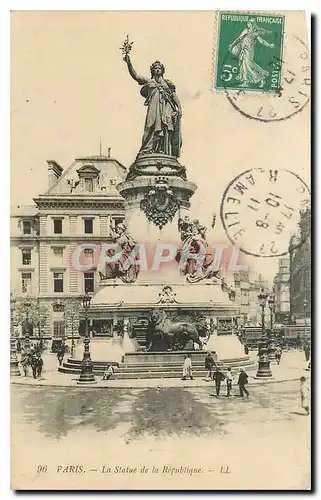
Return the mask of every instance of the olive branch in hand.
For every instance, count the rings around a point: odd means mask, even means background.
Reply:
[[[129,40],[129,36],[128,33],[125,39],[122,47],[120,47],[120,49],[122,52],[124,58],[129,55],[130,51],[131,53],[132,47],[134,42],[132,42]]]

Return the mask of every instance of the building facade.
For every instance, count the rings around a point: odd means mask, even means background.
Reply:
[[[262,275],[249,268],[248,270],[244,270],[234,274],[235,302],[240,308],[240,324],[259,325],[261,321],[261,310],[258,299],[258,296],[262,288],[266,291],[272,290],[267,280],[264,280]],[[266,310],[266,323],[268,320],[268,310]]]
[[[311,311],[311,210],[309,208],[301,212],[298,234],[291,238],[289,247],[290,261],[290,312],[292,320],[298,323],[303,323],[306,319],[310,323]]]
[[[45,320],[41,326],[41,333],[44,337],[69,336],[73,330],[78,332],[79,314],[81,299],[85,292],[94,294],[99,284],[100,258],[104,243],[109,243],[113,241],[112,235],[117,225],[124,221],[124,201],[115,187],[126,177],[126,168],[115,159],[111,158],[109,149],[108,156],[92,156],[75,159],[71,166],[65,170],[54,160],[47,162],[49,189],[34,199],[35,206],[13,207],[11,211],[11,290],[22,310],[26,300],[31,303],[29,319],[32,323],[32,312],[40,308],[47,313],[41,315]]]
[[[278,266],[278,270],[274,280],[275,304],[275,321],[278,323],[289,324],[291,319],[290,314],[290,257],[279,258]]]

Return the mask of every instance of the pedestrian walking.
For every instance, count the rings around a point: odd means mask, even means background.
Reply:
[[[215,363],[214,358],[210,350],[205,357],[205,369],[207,372],[207,378],[208,378],[212,379],[212,375],[215,365],[216,367]]]
[[[239,373],[238,383],[241,397],[244,397],[244,392],[249,398],[249,393],[245,386],[246,385],[248,384],[248,376],[244,369],[240,369],[240,375]]]
[[[282,354],[282,350],[280,346],[278,345],[275,350],[275,358],[278,365],[280,364],[280,362]]]
[[[301,403],[301,407],[305,410],[307,415],[309,415],[310,399],[310,391],[308,383],[306,377],[302,376],[300,379],[300,389]]]
[[[25,377],[29,376],[28,375],[29,359],[28,357],[24,352],[21,357],[21,364],[24,374]]]
[[[226,396],[229,397],[230,397],[232,388],[233,378],[231,370],[231,367],[229,367],[226,374],[226,382],[227,392]]]
[[[192,367],[191,354],[187,354],[185,357],[183,367],[183,375],[182,380],[186,380],[186,378],[191,378],[189,379],[193,380],[192,371]]]
[[[37,377],[37,371],[38,361],[38,357],[35,355],[33,355],[31,361],[31,365],[33,377],[35,380]]]
[[[244,351],[245,355],[248,355],[249,353],[249,348],[246,343],[245,345],[244,343]]]
[[[43,366],[44,362],[43,364],[43,360],[41,356],[41,355],[38,356],[37,365],[37,377],[40,378],[42,374]]]
[[[220,371],[218,367],[215,367],[215,370],[213,374],[213,379],[215,383],[216,395],[216,397],[219,397],[220,393],[221,382],[225,379],[225,378],[224,374]]]
[[[57,355],[58,361],[60,366],[62,365],[64,357],[65,351],[65,346],[63,343],[58,350]]]
[[[304,346],[304,350],[306,362],[308,362],[310,358],[310,348],[309,344],[306,343]]]

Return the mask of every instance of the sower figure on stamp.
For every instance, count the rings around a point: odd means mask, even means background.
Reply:
[[[239,37],[230,44],[229,49],[234,56],[238,57],[239,61],[239,71],[236,79],[242,82],[241,87],[248,87],[251,83],[258,84],[261,89],[264,86],[269,74],[269,72],[258,65],[254,60],[255,50],[255,46],[257,42],[269,48],[273,48],[274,44],[268,42],[262,38],[263,34],[273,33],[261,27],[256,24],[255,19],[250,19],[247,24],[247,26],[242,32]]]
[[[151,78],[140,76],[136,73],[129,56],[129,52],[132,44],[128,44],[127,38],[122,49],[124,54],[123,58],[127,65],[129,73],[134,80],[142,87],[140,93],[145,99],[145,106],[147,106],[147,111],[142,144],[140,151],[141,154],[156,153],[161,153],[176,157],[180,157],[181,142],[181,127],[180,123],[182,115],[181,105],[176,93],[176,89],[174,84],[170,80],[164,79],[165,67],[160,61],[156,61],[150,66]]]

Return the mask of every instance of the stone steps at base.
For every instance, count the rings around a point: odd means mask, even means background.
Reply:
[[[162,369],[157,367],[150,369],[141,366],[140,368],[136,367],[134,371],[132,368],[128,369],[124,367],[115,370],[114,379],[133,379],[156,378],[178,378],[182,376],[182,366],[175,367],[171,369],[165,368]],[[65,365],[58,367],[58,371],[62,373],[80,375],[80,368]],[[208,372],[200,367],[193,367],[193,372],[196,377],[205,377]],[[105,370],[94,366],[93,370],[94,376],[102,376]],[[253,370],[257,367],[253,362],[242,365],[245,370]],[[239,365],[233,367],[235,370],[242,367]],[[226,367],[221,368],[225,371]]]
[[[153,365],[149,366],[136,364],[137,365],[120,365],[119,370],[124,373],[146,371],[152,372],[155,371],[178,371],[176,370],[182,371],[183,364],[167,365],[159,365],[157,366]],[[238,368],[246,366],[252,365],[252,363],[248,361],[243,361],[238,363],[217,363],[217,366],[224,371],[231,367],[232,370]],[[199,371],[204,371],[204,364],[193,364],[192,369]]]
[[[178,378],[182,378],[182,371],[177,372],[136,372],[126,373],[118,372],[120,373],[115,373],[114,380],[137,379],[149,379]],[[202,371],[193,371],[193,378],[197,379],[201,378],[205,378],[208,372]],[[252,369],[253,371],[253,366],[244,368],[249,371]],[[223,383],[224,385],[224,380]]]

